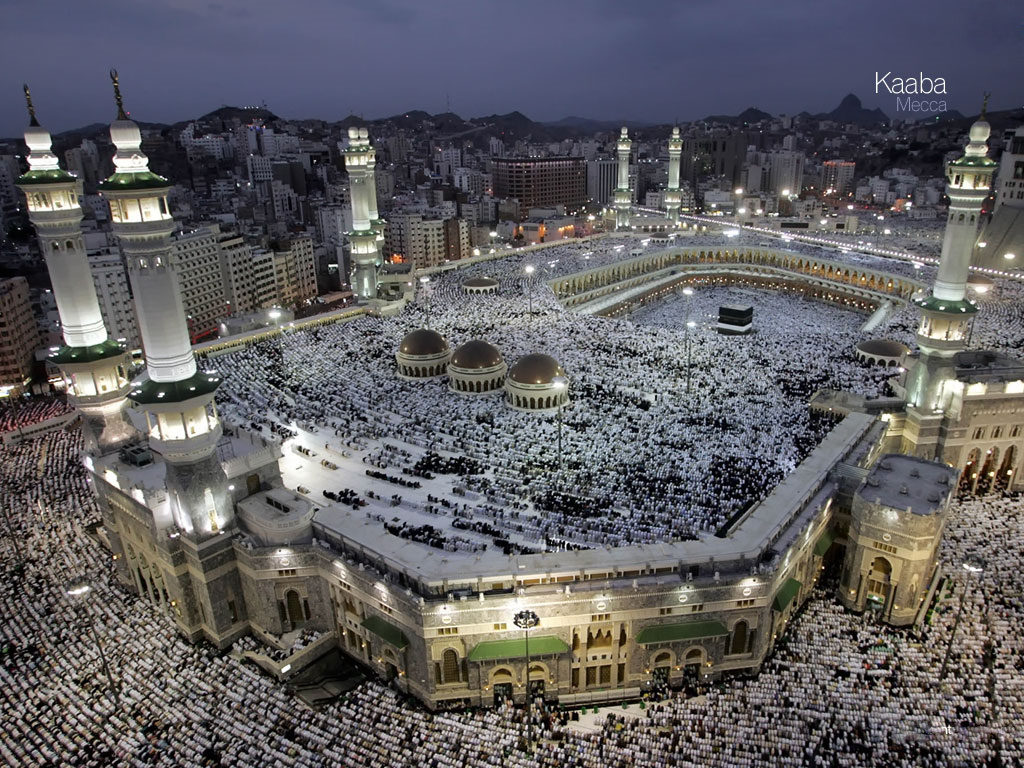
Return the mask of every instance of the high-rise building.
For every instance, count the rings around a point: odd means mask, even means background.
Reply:
[[[446,261],[454,261],[471,256],[470,232],[469,223],[462,218],[452,218],[444,221],[445,257]]]
[[[135,311],[124,262],[119,250],[115,247],[89,251],[88,256],[89,265],[104,324],[110,338],[117,340],[130,350],[139,348],[141,343]]]
[[[615,189],[617,185],[618,163],[617,158],[598,158],[587,161],[587,196],[590,203],[596,205],[605,205],[613,201]]]
[[[195,228],[178,233],[173,239],[181,292],[191,340],[195,342],[216,333],[221,318],[229,314],[225,288],[223,281],[219,242],[221,233],[218,225]]]
[[[743,165],[746,157],[747,143],[745,134],[717,132],[684,138],[681,160],[681,177],[693,185],[702,177],[708,176],[725,178],[728,184],[734,187],[740,183]]]
[[[851,161],[835,160],[831,160],[823,162],[821,180],[821,189],[825,191],[830,190],[837,196],[842,196],[852,190],[855,168],[855,163]],[[794,190],[798,187],[787,187]]]
[[[1002,270],[1009,268],[1020,269],[1024,264],[1024,126],[1020,126],[1008,137],[1001,157],[995,189],[995,205],[991,217],[983,221],[982,229],[978,237],[972,263],[981,266]]]
[[[799,194],[803,184],[803,176],[805,159],[803,154],[797,151],[782,150],[769,153],[770,171],[770,179],[769,184],[771,193],[778,195],[782,194],[784,190],[790,190],[792,194]]]
[[[293,237],[275,242],[273,252],[273,266],[277,303],[281,306],[293,308],[302,305],[317,296],[316,270],[312,240],[308,237]]]
[[[587,197],[587,182],[586,161],[580,157],[552,157],[540,158],[518,157],[503,157],[493,159],[492,170],[495,196],[499,198],[514,198],[518,200],[521,212],[533,207],[546,207],[562,205],[572,211],[585,205]]]
[[[35,351],[39,344],[39,333],[30,300],[27,280],[23,276],[0,280],[0,395],[18,394],[23,391],[31,377]]]

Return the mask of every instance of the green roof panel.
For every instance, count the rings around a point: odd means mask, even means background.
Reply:
[[[978,306],[972,302],[965,300],[956,301],[939,299],[932,295],[929,295],[923,298],[914,298],[912,302],[922,309],[952,313],[971,314],[978,312]]]
[[[170,182],[165,178],[149,171],[133,173],[115,173],[105,180],[99,183],[99,188],[104,191],[114,191],[144,189],[153,189],[166,188],[171,186]]]
[[[160,382],[149,380],[133,387],[128,396],[129,400],[139,405],[183,402],[215,391],[220,384],[221,376],[200,371],[187,379],[175,382]]]
[[[815,555],[821,557],[830,549],[835,537],[831,530],[826,530],[818,540],[816,543],[813,551]]]
[[[63,346],[48,356],[48,360],[58,365],[88,363],[103,359],[125,355],[126,351],[118,342],[109,339],[101,343],[86,347],[75,347]]]
[[[409,644],[408,640],[402,631],[393,625],[378,616],[372,615],[365,618],[360,624],[371,632],[398,649],[403,649]]]
[[[800,581],[789,577],[777,593],[773,601],[773,609],[781,613],[786,609],[799,592],[802,585]]]
[[[515,639],[480,642],[470,652],[468,657],[470,661],[479,662],[500,659],[511,659],[526,658],[526,642],[524,638]],[[556,636],[552,635],[543,635],[529,638],[529,650],[531,658],[537,656],[560,654],[569,650],[568,644]]]
[[[728,635],[728,631],[722,623],[717,621],[696,621],[684,623],[655,625],[641,629],[636,638],[638,643],[647,645],[661,643],[685,641]]]
[[[50,170],[31,170],[21,176],[17,180],[17,185],[49,184],[77,182],[77,177],[59,168]]]

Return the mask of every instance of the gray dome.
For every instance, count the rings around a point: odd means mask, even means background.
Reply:
[[[503,361],[501,354],[498,349],[484,340],[475,339],[467,342],[456,349],[450,361],[450,366],[467,370],[484,369],[501,365]]]
[[[564,371],[556,360],[547,354],[535,353],[526,355],[518,359],[513,366],[509,369],[508,378],[517,383],[531,385],[550,384],[556,376],[564,376]]]
[[[431,329],[422,328],[411,331],[403,337],[399,349],[400,354],[417,357],[424,356],[439,355],[447,351],[449,347],[447,341],[437,332]]]

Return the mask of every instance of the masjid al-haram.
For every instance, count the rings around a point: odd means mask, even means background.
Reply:
[[[52,283],[62,337],[46,356],[67,401],[25,399],[6,410],[2,470],[6,529],[3,647],[5,725],[0,754],[10,765],[546,765],[867,765],[1007,765],[1021,762],[1021,508],[1018,498],[1024,406],[1022,287],[1016,272],[970,263],[979,215],[995,173],[984,110],[946,165],[946,221],[917,253],[876,246],[838,229],[830,237],[768,231],[738,218],[680,212],[680,132],[667,133],[668,181],[659,209],[631,201],[629,128],[615,134],[617,186],[595,232],[533,243],[488,243],[468,257],[422,267],[381,257],[386,218],[378,211],[375,150],[366,127],[349,126],[341,150],[348,181],[352,301],[318,311],[269,310],[254,326],[199,342],[183,296],[201,289],[183,277],[172,181],[151,171],[143,131],[124,109],[118,74],[111,72],[118,116],[110,127],[113,171],[97,185],[129,278],[142,344],[141,357],[108,334],[88,263],[76,177],[63,169],[28,97],[27,170],[17,179]]]

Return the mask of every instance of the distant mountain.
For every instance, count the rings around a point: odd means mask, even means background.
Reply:
[[[219,120],[225,122],[231,122],[236,119],[243,122],[252,121],[272,122],[279,119],[275,114],[263,107],[235,107],[225,105],[195,120],[195,122],[211,122]],[[182,121],[188,123],[193,120]]]
[[[704,118],[703,122],[713,122],[740,125],[759,122],[759,121],[771,119],[772,115],[757,108],[749,107],[739,114],[735,116],[723,115],[712,115]]]
[[[838,106],[830,112],[814,115],[814,119],[829,120],[845,124],[850,123],[865,127],[873,127],[881,125],[887,125],[890,121],[889,117],[880,109],[869,110],[863,107],[859,98],[851,93],[844,97]]]
[[[598,120],[576,116],[568,116],[555,121],[546,121],[542,123],[545,127],[567,129],[581,133],[594,133],[606,131],[615,131],[624,126],[631,129],[636,128],[646,128],[652,125],[646,122],[630,120]]]

